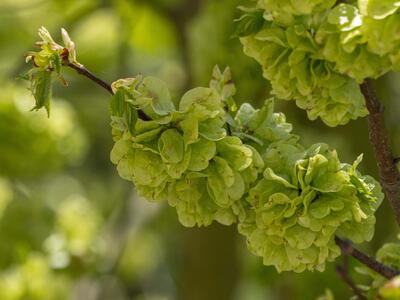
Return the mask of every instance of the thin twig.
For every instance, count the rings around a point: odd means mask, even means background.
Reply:
[[[72,63],[68,61],[64,61],[64,65],[73,69],[76,71],[80,74],[86,77],[100,86],[107,91],[112,95],[114,95],[111,85],[101,79],[88,70],[87,68],[82,65],[77,65]],[[138,110],[138,114],[141,120],[149,120],[151,119],[141,110]]]
[[[75,70],[80,74],[88,78],[97,84],[102,87],[106,90],[112,95],[114,95],[113,91],[110,84],[106,83],[106,82],[99,78],[88,70],[87,68],[82,65],[79,66],[70,62],[69,62],[66,64],[65,65]]]
[[[348,257],[346,254],[343,259],[344,259],[343,265],[339,265],[335,268],[337,273],[341,278],[351,289],[356,296],[357,296],[358,300],[367,300],[366,296],[363,293],[357,286],[350,276],[349,274],[348,261]]]
[[[343,271],[342,266],[337,266],[336,270],[339,275],[342,279],[351,289],[358,299],[359,300],[367,300],[367,298],[362,292],[356,285],[352,279],[348,274],[349,273]]]
[[[400,271],[394,269],[379,262],[373,258],[362,252],[354,247],[351,242],[340,238],[336,236],[335,239],[336,244],[341,248],[343,255],[351,256],[366,266],[388,279],[390,279],[398,275],[400,275]]]
[[[369,112],[368,121],[369,135],[370,143],[372,144],[377,162],[380,177],[380,181],[387,198],[389,201],[394,212],[397,223],[400,227],[400,173],[397,167],[392,153],[388,135],[385,127],[384,116],[384,109],[382,105],[379,101],[373,88],[371,80],[366,80],[361,86],[361,90],[365,98],[367,108]]]

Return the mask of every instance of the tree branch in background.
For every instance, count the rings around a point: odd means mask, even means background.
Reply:
[[[337,265],[336,267],[336,271],[337,273],[341,278],[351,289],[358,299],[359,300],[367,300],[366,296],[363,293],[357,286],[350,276],[349,273],[349,256],[345,254],[343,258],[343,264],[341,265]]]
[[[384,119],[384,110],[383,106],[379,101],[373,88],[371,80],[366,80],[361,86],[361,90],[365,98],[367,108],[369,112],[368,121],[369,137],[371,145],[372,144],[377,162],[381,184],[394,212],[397,223],[400,227],[400,173],[395,163],[386,129]]]
[[[342,239],[336,236],[335,239],[336,244],[341,248],[343,255],[347,256],[351,256],[357,260],[361,263],[388,279],[390,279],[398,275],[400,275],[400,271],[394,269],[379,262],[372,257],[369,256],[354,247],[350,241]]]
[[[204,1],[200,0],[192,0],[184,2],[179,5],[159,5],[158,1],[139,0],[139,3],[142,3],[152,8],[153,10],[158,12],[169,20],[175,29],[177,39],[178,47],[180,50],[182,58],[182,64],[185,70],[186,78],[184,85],[184,90],[191,88],[193,81],[193,73],[190,55],[190,48],[187,30],[189,25],[199,13]]]

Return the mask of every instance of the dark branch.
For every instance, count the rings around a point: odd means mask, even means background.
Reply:
[[[371,269],[388,279],[390,279],[398,275],[400,275],[400,271],[394,269],[379,262],[373,258],[362,252],[354,247],[350,241],[344,240],[338,237],[335,237],[335,241],[337,245],[341,248],[343,255],[351,256],[366,266]]]
[[[86,77],[100,86],[106,90],[112,95],[114,95],[111,85],[99,78],[87,69],[82,65],[77,65],[72,63],[68,61],[64,61],[64,65],[69,67],[75,70],[80,74]],[[143,111],[139,110],[138,109],[138,114],[140,118],[140,119],[145,120],[150,120],[150,119]]]
[[[389,201],[394,212],[397,223],[400,225],[400,173],[396,165],[396,161],[392,153],[390,144],[385,125],[383,113],[384,109],[377,97],[373,88],[370,80],[366,80],[361,86],[361,90],[365,98],[367,108],[369,112],[368,121],[369,135],[370,143],[372,144],[377,162],[380,177],[380,181],[387,198]]]
[[[358,299],[359,300],[367,300],[366,296],[363,293],[357,286],[350,276],[349,273],[349,261],[348,263],[349,258],[348,255],[344,255],[343,260],[343,265],[339,265],[335,268],[337,273],[341,278],[351,289]]]
[[[69,62],[65,65],[75,70],[80,74],[88,78],[97,84],[102,87],[106,90],[112,95],[114,95],[110,84],[106,83],[106,82],[99,78],[88,70],[82,65],[79,66],[74,64],[70,62]]]

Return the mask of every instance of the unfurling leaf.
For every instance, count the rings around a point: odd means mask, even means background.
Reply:
[[[33,110],[38,110],[44,107],[46,110],[49,117],[50,114],[50,106],[52,94],[52,72],[44,70],[38,70],[32,77],[31,90],[35,99],[36,104]]]

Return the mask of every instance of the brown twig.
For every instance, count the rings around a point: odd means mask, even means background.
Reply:
[[[110,84],[106,83],[106,82],[99,78],[88,70],[87,68],[82,65],[77,65],[70,62],[68,62],[64,65],[73,69],[79,73],[80,74],[88,78],[97,84],[102,87],[106,90],[112,95],[114,95],[114,93],[112,89]]]
[[[335,239],[336,244],[341,248],[343,255],[351,256],[366,266],[371,269],[388,279],[390,279],[398,275],[400,275],[400,271],[394,269],[379,262],[373,258],[362,252],[354,247],[351,242],[340,238],[336,236]]]
[[[373,88],[371,80],[366,80],[361,86],[361,90],[365,98],[367,108],[369,112],[368,120],[369,136],[370,142],[373,147],[379,171],[380,181],[387,198],[389,201],[394,212],[396,221],[400,226],[400,173],[395,163],[385,125],[384,118],[384,110],[383,106],[379,101]]]
[[[341,265],[337,265],[336,267],[336,271],[337,273],[341,278],[351,289],[358,299],[359,300],[367,300],[366,296],[363,293],[357,286],[350,276],[349,271],[349,257],[348,255],[344,255],[343,260],[343,264]]]
[[[100,86],[104,89],[108,91],[111,95],[114,95],[111,85],[101,79],[88,70],[87,68],[82,65],[77,65],[70,62],[64,60],[64,65],[73,69],[79,73],[80,74],[86,77]],[[145,120],[150,120],[150,119],[143,111],[139,110],[138,109],[138,114],[140,118],[140,119]]]

